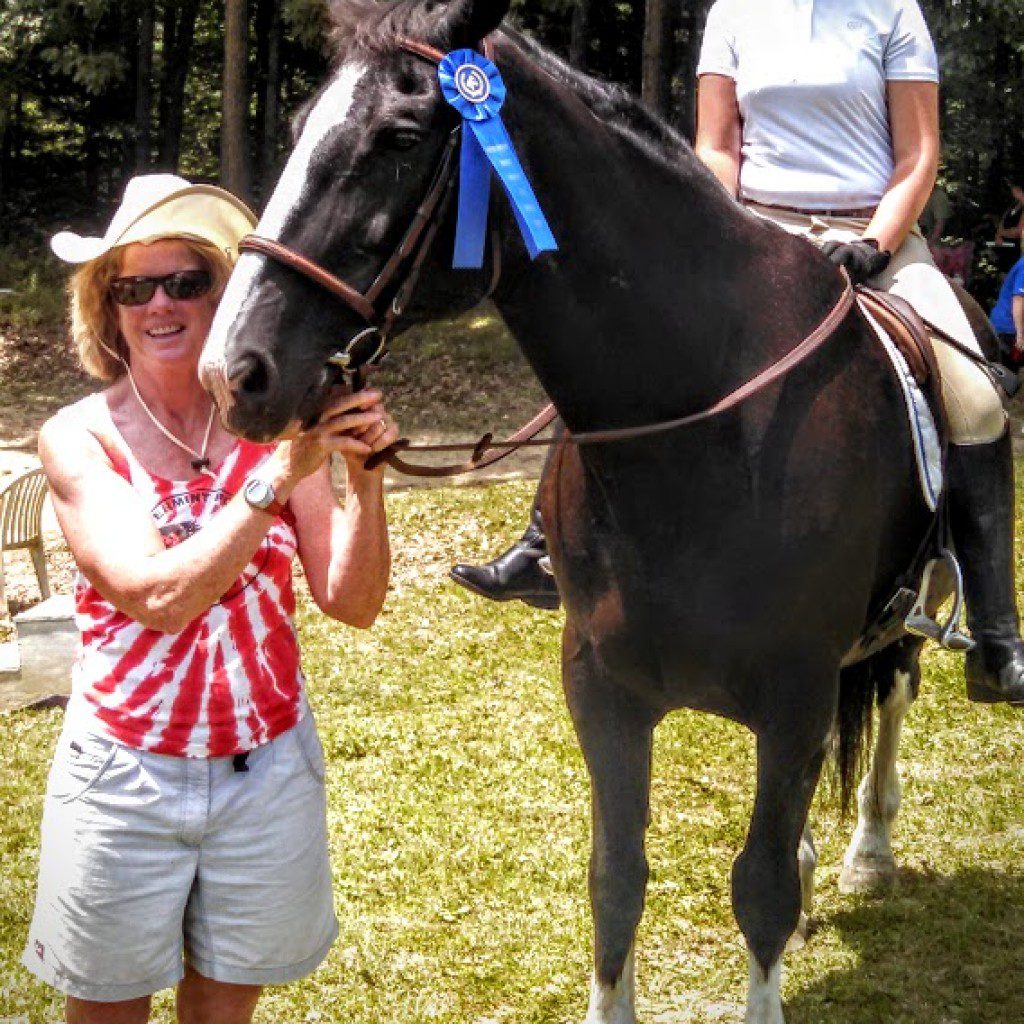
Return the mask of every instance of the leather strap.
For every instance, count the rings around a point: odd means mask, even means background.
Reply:
[[[874,216],[876,206],[869,206],[857,208],[839,209],[818,209],[804,208],[772,203],[761,203],[754,200],[743,200],[744,205],[753,206],[768,210],[776,210],[810,216],[861,219],[869,219]]]
[[[340,299],[369,322],[373,322],[377,316],[374,305],[354,288],[322,267],[291,249],[272,239],[250,234],[242,239],[238,247],[240,251],[252,251],[268,256],[292,268],[315,282]]]
[[[427,445],[414,445],[405,438],[367,460],[367,468],[373,468],[383,462],[408,475],[434,478],[458,475],[488,467],[519,448],[551,446],[561,440],[579,445],[609,443],[650,437],[706,421],[735,407],[782,377],[817,350],[834,332],[852,308],[855,295],[853,286],[845,268],[839,268],[845,285],[842,294],[821,323],[790,352],[711,406],[692,414],[641,426],[565,434],[562,438],[536,439],[536,435],[556,418],[557,412],[552,405],[547,406],[528,423],[505,441],[493,441],[489,432],[476,442]],[[399,451],[445,452],[470,451],[471,457],[462,463],[446,466],[431,466],[411,463],[397,455]]]

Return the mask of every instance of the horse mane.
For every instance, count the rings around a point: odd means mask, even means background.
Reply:
[[[622,86],[595,78],[573,67],[530,37],[505,24],[501,31],[529,56],[544,73],[576,94],[603,124],[671,170],[701,173],[704,169],[686,140]],[[390,52],[400,38],[421,38],[436,44],[437,18],[437,9],[446,6],[439,0],[398,0],[384,4],[376,0],[330,0],[330,12],[333,28],[330,39],[337,64],[356,50],[372,55]]]
[[[575,68],[527,35],[506,26],[502,30],[549,76],[573,91],[605,125],[646,151],[650,155],[677,171],[685,166],[699,164],[691,147],[685,139],[623,86],[596,78]]]
[[[427,39],[436,32],[437,10],[445,5],[439,0],[397,0],[389,3],[376,0],[327,0],[332,28],[329,39],[335,64],[342,62],[355,50],[372,55],[392,51],[402,37]]]

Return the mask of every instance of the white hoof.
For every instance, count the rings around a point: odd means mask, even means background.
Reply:
[[[787,952],[792,952],[800,950],[804,948],[815,929],[815,923],[806,913],[801,912],[799,921],[796,929],[789,939],[785,948]]]
[[[884,892],[894,887],[896,876],[896,868],[895,859],[890,856],[865,856],[861,855],[844,864],[838,885],[840,892],[846,894]]]

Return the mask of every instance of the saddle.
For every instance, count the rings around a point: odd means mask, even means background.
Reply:
[[[889,336],[905,360],[912,375],[926,397],[944,443],[949,434],[941,396],[941,377],[929,328],[910,303],[898,296],[861,285],[857,290],[857,304],[878,322]]]
[[[889,600],[869,618],[869,626],[843,660],[844,666],[866,659],[896,640],[905,631],[931,639],[948,649],[967,650],[974,644],[961,630],[960,624],[963,602],[962,574],[950,540],[944,487],[928,529],[909,567],[896,582]],[[943,467],[950,434],[941,393],[941,375],[935,354],[931,328],[905,299],[861,285],[856,291],[859,308],[879,325],[896,347],[925,398],[936,426]],[[955,600],[946,623],[938,622],[932,612],[951,591]]]

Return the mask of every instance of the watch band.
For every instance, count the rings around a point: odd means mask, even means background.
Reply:
[[[286,505],[275,498],[270,503],[265,506],[250,506],[256,509],[267,513],[276,518],[283,517]]]

